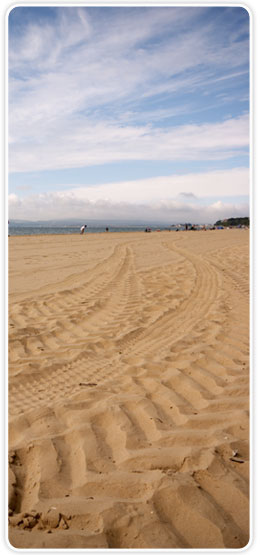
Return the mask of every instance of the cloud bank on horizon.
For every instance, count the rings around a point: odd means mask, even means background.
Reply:
[[[30,220],[64,218],[116,218],[176,222],[181,220],[212,222],[219,218],[249,215],[249,14],[242,7],[25,7],[11,9],[9,20],[9,218]]]

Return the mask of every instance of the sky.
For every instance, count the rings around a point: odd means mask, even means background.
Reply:
[[[165,7],[15,7],[9,14],[8,68],[9,72],[9,219],[42,220],[71,218],[82,219],[115,219],[173,223],[188,221],[194,223],[213,223],[219,219],[249,215],[250,173],[249,168],[249,13],[242,7],[169,6]]]

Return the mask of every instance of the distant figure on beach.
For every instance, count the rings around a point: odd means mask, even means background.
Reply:
[[[106,226],[106,232],[110,231],[109,230],[108,226],[107,228]]]
[[[85,228],[87,228],[87,225],[83,225],[80,230],[80,234],[84,234]]]

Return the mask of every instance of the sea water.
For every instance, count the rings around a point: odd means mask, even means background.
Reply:
[[[19,226],[18,224],[8,224],[8,236],[39,235],[80,234],[80,226],[53,226],[27,225],[29,226],[23,225]],[[129,226],[125,225],[119,226],[112,226],[88,226],[84,233],[102,233],[106,232],[106,227],[108,227],[109,232],[127,232],[144,231],[148,227],[145,225],[135,225]],[[174,227],[160,226],[148,226],[153,231],[160,229],[160,230],[167,229],[174,229]]]

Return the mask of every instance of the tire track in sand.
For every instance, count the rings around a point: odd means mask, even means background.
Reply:
[[[187,260],[193,270],[194,279],[188,292],[167,310],[164,305],[160,315],[152,312],[147,322],[138,311],[138,300],[142,299],[150,306],[150,297],[146,296],[145,282],[134,266],[135,246],[128,246],[128,261],[122,274],[113,284],[118,309],[114,316],[122,319],[110,335],[102,334],[103,344],[98,344],[94,334],[90,345],[85,350],[81,345],[77,355],[64,364],[63,355],[53,368],[49,367],[49,384],[44,375],[40,385],[36,376],[20,382],[20,404],[13,422],[12,437],[18,424],[24,435],[17,445],[12,466],[17,482],[18,500],[16,513],[36,508],[41,513],[57,502],[65,518],[73,516],[68,530],[75,545],[78,540],[74,534],[84,526],[85,547],[91,537],[96,547],[103,545],[119,548],[149,548],[153,547],[182,548],[242,548],[248,540],[248,431],[245,426],[248,397],[248,341],[246,321],[241,325],[241,307],[246,315],[246,300],[244,287],[230,293],[224,273],[205,256],[199,259],[186,248],[158,239],[162,252],[172,251]],[[36,464],[40,487],[37,491],[29,479]],[[82,380],[97,382],[97,386],[75,388],[75,384]],[[38,387],[46,388],[43,398],[32,401]],[[47,450],[52,471],[46,475],[44,457]],[[26,425],[21,412],[26,396],[30,398],[25,409]],[[165,267],[170,273],[175,265],[168,263]],[[52,528],[52,535],[60,534],[59,529]],[[238,294],[240,310],[236,307]]]

